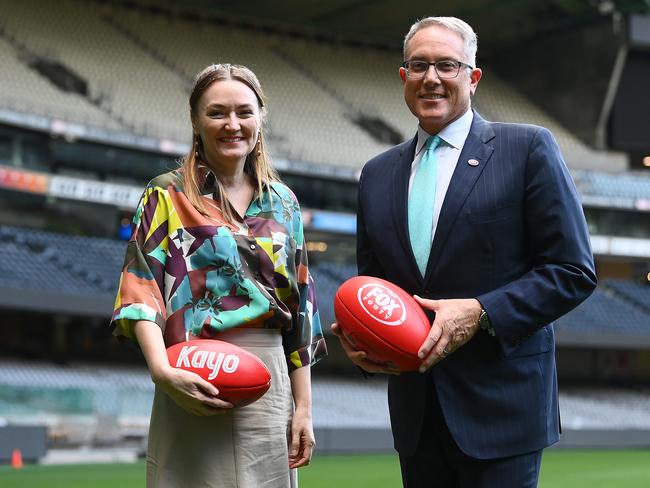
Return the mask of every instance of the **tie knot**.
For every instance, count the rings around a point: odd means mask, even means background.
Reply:
[[[439,136],[435,135],[436,136],[430,136],[425,143],[425,150],[434,150],[439,146],[442,141],[442,140]]]

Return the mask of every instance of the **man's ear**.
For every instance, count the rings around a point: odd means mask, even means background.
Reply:
[[[470,76],[470,92],[473,96],[475,92],[478,84],[482,76],[482,70],[479,68],[474,68],[471,73]]]
[[[400,77],[402,81],[402,83],[405,83],[406,81],[406,72],[404,67],[400,67],[399,70]]]

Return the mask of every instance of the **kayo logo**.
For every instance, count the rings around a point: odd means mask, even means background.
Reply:
[[[239,357],[233,354],[226,355],[222,352],[217,353],[213,351],[201,351],[193,352],[200,346],[183,346],[177,360],[175,368],[178,368],[182,366],[186,368],[192,367],[198,369],[207,368],[211,370],[207,380],[213,380],[218,375],[220,370],[226,373],[233,373],[237,370],[239,363]]]
[[[363,285],[359,288],[357,296],[360,303],[364,311],[381,323],[391,326],[397,326],[403,324],[406,318],[406,309],[401,299],[393,292],[381,284],[373,283]]]

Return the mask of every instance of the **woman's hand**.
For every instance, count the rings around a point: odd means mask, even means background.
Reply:
[[[190,413],[203,416],[221,414],[234,405],[217,398],[218,389],[195,373],[172,367],[169,362],[160,326],[152,322],[142,320],[135,323],[134,332],[147,363],[153,382],[167,394],[182,408]]]
[[[295,408],[295,410],[291,423],[291,436],[289,448],[289,468],[292,469],[308,465],[311,459],[315,443],[315,438],[313,430],[311,411],[311,370],[310,366],[304,366],[294,370],[290,374],[290,378]]]
[[[229,409],[233,408],[233,405],[218,398],[219,391],[216,387],[205,380],[195,373],[176,368],[170,366],[157,373],[154,377],[152,374],[153,381],[181,407],[188,412],[195,415],[202,416],[218,415],[224,413]]]
[[[310,409],[304,408],[297,408],[294,413],[291,425],[291,441],[289,453],[289,468],[296,468],[308,465],[311,459],[315,443]]]

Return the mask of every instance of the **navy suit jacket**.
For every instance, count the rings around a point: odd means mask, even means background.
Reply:
[[[486,459],[516,455],[545,447],[559,440],[559,416],[553,321],[575,307],[591,293],[597,283],[587,227],[575,186],[551,132],[538,126],[487,122],[476,113],[443,203],[425,276],[420,275],[409,241],[407,209],[409,175],[417,138],[392,148],[370,160],[362,170],[359,186],[357,253],[359,274],[385,278],[411,293],[428,298],[477,298],[486,310],[496,333],[496,338],[481,330],[466,344],[425,373],[407,373],[389,378],[389,403],[395,447],[402,454],[411,455],[416,449],[423,420],[427,385],[435,387],[448,428],[460,448],[471,457]],[[471,158],[480,162],[475,166],[467,163]]]

